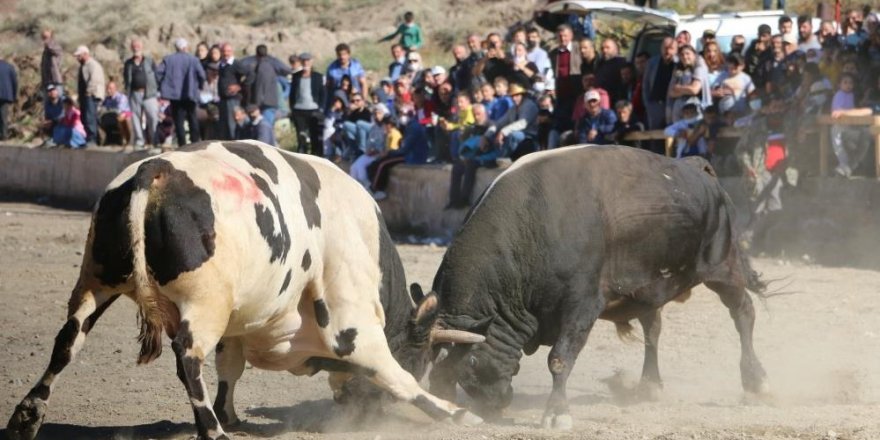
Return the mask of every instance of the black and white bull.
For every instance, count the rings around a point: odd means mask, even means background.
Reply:
[[[706,161],[696,158],[674,160],[634,148],[580,146],[526,156],[500,175],[481,197],[447,251],[432,285],[439,299],[429,296],[439,317],[436,326],[485,334],[486,342],[472,345],[441,344],[430,378],[432,393],[448,399],[454,398],[456,382],[476,401],[478,415],[497,416],[512,400],[511,378],[517,374],[522,354],[532,355],[540,345],[552,346],[547,362],[554,383],[543,420],[544,426],[565,429],[572,427],[566,395],[566,382],[597,318],[614,321],[622,332],[632,328],[628,321],[638,318],[644,331],[645,354],[641,386],[656,391],[662,386],[657,357],[661,307],[702,282],[718,294],[733,319],[741,341],[741,378],[745,391],[759,393],[767,391],[766,375],[753,349],[752,336],[755,314],[747,289],[761,293],[765,288],[737,243],[734,227],[734,207]]]
[[[162,353],[162,332],[169,334],[177,361],[177,374],[187,390],[200,438],[227,438],[222,426],[238,422],[233,406],[233,388],[248,361],[257,368],[307,374],[328,369],[332,388],[337,395],[352,375],[364,377],[397,398],[412,403],[436,419],[451,417],[459,423],[479,423],[479,418],[420,389],[416,377],[424,375],[429,351],[411,341],[463,340],[454,331],[413,336],[426,327],[407,292],[402,264],[374,201],[361,186],[328,161],[307,156],[288,154],[255,142],[206,142],[130,165],[111,182],[94,211],[80,275],[69,302],[67,321],[57,336],[48,369],[16,409],[7,426],[11,438],[33,439],[43,421],[54,381],[81,348],[96,320],[121,295],[131,298],[139,307],[141,349],[138,362],[147,364]],[[219,386],[214,406],[209,404],[202,372],[205,358],[215,349]]]

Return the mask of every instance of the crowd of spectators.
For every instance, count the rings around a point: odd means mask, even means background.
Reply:
[[[663,142],[627,140],[632,131],[661,130],[674,139],[674,155],[718,156],[719,130],[726,125],[749,126],[759,119],[769,133],[780,132],[788,116],[831,112],[833,117],[880,112],[880,18],[870,11],[848,10],[840,24],[829,19],[813,30],[813,18],[781,16],[776,29],[761,24],[748,45],[746,35],[736,35],[725,53],[710,29],[697,40],[686,32],[664,38],[658,54],[638,53],[629,60],[622,55],[621,42],[611,36],[595,37],[590,21],[575,17],[558,27],[552,41],[544,42],[542,30],[519,25],[504,33],[473,34],[451,48],[451,64],[428,66],[422,64],[423,34],[412,13],[405,14],[403,24],[380,41],[391,41],[388,69],[371,85],[364,67],[347,44],[339,44],[325,72],[317,70],[308,51],[290,56],[286,63],[270,55],[265,45],[257,46],[255,55],[238,60],[231,44],[199,44],[191,55],[186,39],[175,40],[175,52],[158,61],[144,54],[141,41],[134,39],[119,82],[106,80],[102,67],[83,45],[73,52],[80,64],[75,100],[62,87],[59,73],[61,49],[49,31],[43,33],[42,85],[46,91],[46,118],[42,127],[49,145],[88,146],[98,142],[99,111],[123,142],[138,148],[171,142],[172,132],[179,146],[202,139],[256,139],[275,145],[273,126],[285,99],[300,152],[351,162],[350,173],[379,199],[385,196],[389,170],[397,164],[449,163],[453,164],[449,209],[464,208],[470,204],[477,168],[497,166],[498,158],[516,159],[531,152],[581,143],[604,144],[620,143],[664,153]],[[836,172],[847,177],[858,169],[867,149],[864,130],[839,126],[832,130],[832,145],[839,161]],[[0,114],[11,99],[0,80]],[[0,77],[6,72],[5,62],[0,61]]]

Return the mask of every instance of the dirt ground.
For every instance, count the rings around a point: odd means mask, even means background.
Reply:
[[[770,378],[773,396],[759,404],[744,398],[739,379],[739,341],[732,322],[714,293],[700,287],[689,302],[666,306],[659,362],[666,387],[659,403],[631,403],[611,391],[604,379],[615,376],[625,382],[636,380],[641,370],[642,346],[619,341],[611,324],[599,322],[570,379],[568,391],[575,423],[573,432],[541,431],[539,423],[550,387],[550,376],[546,369],[546,348],[523,360],[521,372],[514,380],[515,396],[504,423],[465,428],[432,421],[405,403],[388,407],[384,418],[353,429],[346,415],[331,399],[324,372],[310,379],[248,368],[236,391],[237,410],[247,422],[234,433],[237,438],[356,439],[419,438],[423,439],[570,438],[609,439],[880,439],[880,272],[787,264],[762,258],[754,263],[769,279],[787,278],[776,285],[799,294],[774,298],[757,309],[756,348]],[[67,439],[192,438],[195,430],[185,391],[176,378],[170,347],[151,365],[136,367],[135,306],[123,299],[112,306],[90,334],[84,349],[59,380],[40,439]],[[22,204],[0,204],[0,329],[0,423],[5,424],[12,411],[47,365],[54,337],[64,322],[68,295],[76,278],[89,221],[88,214]],[[431,246],[399,246],[409,280],[429,284],[445,249]],[[209,386],[215,391],[212,365],[207,372]],[[458,399],[467,404],[462,391]]]

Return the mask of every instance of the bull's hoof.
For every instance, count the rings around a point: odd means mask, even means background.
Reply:
[[[556,415],[545,415],[542,420],[542,429],[550,429],[564,431],[569,431],[573,429],[573,420],[570,414],[560,414]]]
[[[453,415],[452,419],[454,423],[460,426],[466,426],[466,427],[479,425],[483,423],[483,419],[476,415],[466,410],[463,409],[458,411]]]
[[[639,400],[647,402],[656,402],[661,400],[663,392],[662,384],[650,381],[644,381],[639,383],[637,393]]]
[[[191,437],[191,439],[200,440],[232,440],[232,437],[231,437],[225,433],[218,433],[216,434],[210,434],[207,436],[195,436]]]
[[[31,440],[35,438],[42,424],[48,408],[47,403],[41,399],[31,398],[25,398],[20,404],[16,406],[15,410],[7,425],[7,438],[10,440]]]

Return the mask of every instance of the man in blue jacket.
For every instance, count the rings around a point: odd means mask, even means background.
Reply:
[[[11,64],[0,58],[0,140],[7,140],[8,134],[9,108],[17,100],[18,88],[18,80],[16,70]]]
[[[186,145],[186,131],[183,123],[188,120],[191,143],[200,141],[199,127],[196,110],[199,99],[199,93],[206,80],[206,75],[200,61],[193,55],[187,53],[188,43],[185,39],[179,38],[174,42],[176,53],[166,56],[156,70],[156,75],[159,86],[161,97],[170,101],[171,109],[175,127],[178,146]]]

